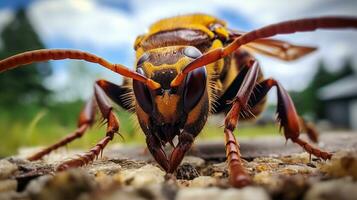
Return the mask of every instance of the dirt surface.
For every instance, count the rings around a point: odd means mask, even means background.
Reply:
[[[106,200],[115,199],[183,199],[205,200],[214,199],[263,199],[357,199],[357,133],[340,133],[323,134],[318,146],[335,153],[330,161],[323,161],[314,157],[310,160],[308,154],[303,152],[300,147],[290,142],[286,145],[283,137],[261,138],[240,141],[244,164],[252,177],[254,185],[240,189],[231,188],[227,179],[228,173],[225,161],[225,153],[223,141],[197,143],[185,158],[175,174],[171,175],[165,174],[153,160],[143,146],[134,146],[114,145],[105,150],[102,158],[87,166],[58,173],[54,171],[55,167],[64,160],[74,156],[82,151],[69,151],[62,149],[52,153],[41,161],[29,162],[22,158],[33,152],[36,148],[24,149],[16,156],[0,160],[0,199],[72,199],[87,200],[102,199]]]

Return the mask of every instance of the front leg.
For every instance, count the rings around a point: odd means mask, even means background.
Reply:
[[[106,136],[87,152],[77,158],[66,161],[61,164],[57,167],[57,170],[60,171],[70,168],[83,166],[91,162],[98,157],[101,152],[103,151],[106,146],[113,138],[115,133],[117,133],[119,129],[119,122],[116,116],[113,111],[113,107],[111,106],[109,101],[102,87],[96,83],[94,89],[95,99],[104,120],[106,120],[107,125]]]
[[[172,152],[169,159],[166,155],[164,150],[162,144],[157,137],[152,134],[148,135],[147,136],[146,140],[147,146],[149,150],[153,157],[160,166],[168,173],[173,173],[177,168],[183,159],[186,153],[191,147],[193,143],[194,139],[194,137],[190,134],[184,131],[178,136],[178,138],[179,142]]]
[[[240,113],[243,110],[248,110],[248,102],[255,86],[259,72],[259,66],[257,61],[252,60],[247,63],[248,70],[243,80],[242,84],[235,97],[232,101],[232,106],[225,119],[225,127],[224,131],[225,135],[225,142],[226,154],[229,167],[229,180],[231,184],[235,187],[243,187],[247,185],[251,184],[251,179],[246,170],[242,164],[240,151],[239,148],[239,144],[234,136],[233,132],[238,122]]]
[[[78,123],[78,128],[72,133],[68,135],[59,141],[43,149],[27,158],[28,160],[33,161],[38,160],[40,159],[54,150],[66,145],[75,140],[83,136],[88,128],[93,125],[95,117],[95,110],[96,108],[95,99],[93,96],[86,104],[82,110],[79,116]]]
[[[147,147],[150,152],[158,164],[167,172],[168,172],[169,168],[169,163],[166,155],[165,152],[162,147],[162,144],[158,138],[153,134],[148,134],[146,137],[146,139]]]
[[[321,150],[318,148],[314,147],[302,139],[299,138],[300,132],[302,128],[308,131],[314,131],[313,126],[309,125],[304,122],[301,122],[302,118],[300,118],[296,111],[294,104],[288,93],[276,80],[272,79],[267,79],[258,84],[255,90],[254,97],[249,103],[251,107],[254,107],[267,93],[274,85],[277,89],[277,95],[278,99],[277,110],[277,118],[280,125],[284,132],[285,137],[287,140],[290,139],[295,143],[299,145],[303,148],[309,153],[319,158],[326,160],[331,158],[332,154],[328,152]],[[307,134],[313,134],[312,132]]]
[[[170,158],[169,162],[170,164],[168,172],[171,173],[173,173],[177,168],[183,159],[186,153],[191,147],[193,143],[194,139],[194,137],[190,134],[184,131],[178,136],[179,141],[177,145],[172,152]]]

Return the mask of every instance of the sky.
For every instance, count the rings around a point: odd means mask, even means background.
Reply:
[[[99,0],[16,0],[1,0],[0,5],[0,31],[14,16],[14,10],[23,7],[27,7],[27,14],[32,24],[47,48],[68,48],[84,50],[98,55],[114,63],[120,63],[132,68],[134,61],[133,43],[137,35],[144,33],[151,24],[161,18],[183,14],[199,12],[212,15],[227,21],[229,27],[243,31],[247,31],[284,20],[327,15],[348,15],[357,16],[357,0],[301,0],[297,1],[275,0],[266,1],[262,0],[197,0],[193,1],[185,0]],[[264,74],[268,77],[273,77],[280,81],[288,90],[302,90],[307,86],[317,69],[317,63],[322,59],[328,66],[328,70],[335,71],[340,68],[344,59],[351,56],[356,67],[357,63],[357,30],[327,31],[320,31],[275,37],[295,44],[319,47],[318,51],[297,61],[287,62],[264,56],[256,55],[263,69]],[[95,79],[104,78],[117,83],[121,83],[121,77],[105,69],[92,65],[88,65],[92,75],[82,79],[70,75],[70,61],[57,61],[52,63],[55,73],[46,81],[49,88],[63,92],[60,96],[65,100],[77,95],[82,98],[86,98],[91,95],[92,85]],[[65,95],[64,88],[68,88],[69,84],[78,86],[77,92]]]

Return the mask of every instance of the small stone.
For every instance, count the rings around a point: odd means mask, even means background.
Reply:
[[[191,185],[193,187],[206,187],[213,186],[217,185],[217,179],[209,176],[202,176],[198,177],[192,180]]]
[[[255,170],[258,172],[269,171],[267,170],[271,171],[272,169],[271,165],[267,164],[260,164],[256,166]]]
[[[4,159],[0,160],[0,180],[2,179],[6,179],[12,176],[18,169],[19,168],[15,165]]]
[[[275,175],[269,172],[265,171],[263,172],[261,172],[254,175],[253,179],[254,183],[268,187],[270,190],[274,190],[277,188],[281,187],[281,180]]]
[[[279,159],[272,157],[258,157],[260,158],[256,158],[252,161],[254,162],[261,163],[275,163],[279,164],[284,162],[283,161]]]
[[[197,168],[197,167],[201,167],[204,166],[205,162],[206,161],[201,158],[193,156],[185,156],[182,162],[182,164],[187,163],[191,164],[192,165]]]
[[[323,172],[327,173],[329,176],[334,177],[341,177],[350,176],[357,180],[357,152],[355,151],[346,151],[342,152],[339,152],[334,155],[333,156],[331,160],[331,161],[326,162],[326,164],[322,164],[318,165],[318,168]]]
[[[280,173],[282,175],[287,175],[304,174],[311,174],[315,172],[317,170],[314,168],[312,168],[306,165],[288,165],[284,167],[283,168],[278,170],[277,173]]]
[[[177,182],[176,182],[179,187],[189,187],[190,186],[192,181],[186,180],[182,180],[178,179]]]
[[[98,172],[95,176],[95,180],[98,185],[100,189],[105,190],[110,188],[114,185],[116,185],[116,182],[114,181],[112,176],[107,174],[103,172]]]
[[[0,183],[0,193],[5,192],[11,191],[15,191],[17,187],[17,181],[15,180],[10,179],[6,180],[1,180]]]
[[[114,163],[119,166],[123,169],[135,169],[133,168],[137,169],[141,167],[142,167],[147,164],[146,162],[134,160],[124,159],[110,159],[107,161],[109,161],[113,163]]]
[[[184,163],[177,168],[176,173],[176,178],[179,179],[191,180],[198,177],[199,175],[199,174],[195,167],[188,163]]]
[[[217,178],[227,178],[228,176],[228,167],[226,162],[220,162],[222,163],[218,163],[209,165],[205,168],[201,170],[201,174],[205,176],[211,176]]]
[[[31,181],[25,191],[30,195],[31,199],[40,200],[45,200],[49,199],[53,200],[68,199],[78,199],[82,195],[86,194],[92,191],[96,188],[96,184],[93,176],[89,175],[86,171],[79,169],[74,169],[62,172],[61,172],[52,177],[53,176],[47,175],[43,176],[35,180]]]
[[[271,171],[267,170],[267,171],[260,172],[254,175],[253,180],[255,184],[262,186],[274,196],[278,199],[301,199],[301,197],[306,190],[309,184],[308,180],[305,175],[311,175],[316,169],[303,165],[283,165],[281,168],[275,169]]]
[[[90,198],[90,200],[94,200],[98,199],[103,200],[143,200],[146,198],[141,197],[137,192],[136,190],[132,190],[123,189],[121,190],[110,191],[112,192],[108,193],[108,192],[104,195],[105,194],[98,195],[99,197]]]
[[[321,182],[316,183],[312,185],[311,189],[307,191],[304,200],[328,200],[332,199],[347,200],[355,200],[357,196],[357,183],[352,181],[352,179],[347,177],[348,178],[344,178],[340,179]]]
[[[40,192],[44,189],[45,185],[53,179],[53,177],[49,175],[44,175],[35,180],[31,181],[29,185],[27,186],[26,191],[27,193],[36,195],[37,194],[42,193]]]
[[[119,173],[115,175],[114,179],[126,185],[130,185],[138,187],[150,184],[160,183],[164,182],[164,178],[165,174],[161,169],[155,166],[149,164],[137,169],[128,169],[120,171]]]
[[[104,173],[108,175],[112,175],[117,173],[121,170],[121,166],[118,164],[113,162],[107,161],[100,161],[87,166],[88,170],[91,174],[97,175],[99,173]]]
[[[123,188],[119,188],[114,190],[112,189],[104,193],[99,193],[99,195],[91,198],[91,200],[98,200],[96,199],[105,200],[136,200],[153,199],[158,200],[175,199],[173,198],[175,197],[170,195],[166,197],[164,194],[162,185],[154,184],[156,185],[149,185],[141,187],[135,188],[128,188],[130,187]]]
[[[246,187],[242,189],[236,189],[232,188],[228,189],[221,189],[214,187],[210,188],[186,188],[181,190],[177,193],[176,200],[217,200],[215,199],[224,200],[230,200],[234,199],[245,200],[252,200],[250,199],[259,200],[268,200],[270,199],[267,193],[262,188],[250,187]]]
[[[282,162],[286,164],[294,164],[298,163],[302,164],[306,164],[310,163],[310,154],[306,152],[302,153],[296,154],[289,155],[291,156],[286,156],[281,158]]]
[[[274,188],[270,186],[271,185],[265,187],[268,192],[273,196],[273,199],[280,199],[293,200],[302,199],[303,196],[307,190],[310,186],[310,182],[302,175],[298,174],[298,175],[289,176],[285,176],[280,178],[280,184],[276,187]]]

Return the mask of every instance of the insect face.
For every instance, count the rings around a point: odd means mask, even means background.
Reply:
[[[171,87],[170,83],[185,66],[193,60],[201,55],[201,52],[196,48],[192,46],[172,46],[168,47],[158,48],[146,52],[138,59],[136,71],[144,76],[153,80],[161,85],[161,88],[155,90],[151,90],[139,81],[133,81],[133,86],[134,92],[138,105],[143,111],[151,117],[156,124],[164,125],[165,124],[175,124],[187,114],[199,101],[203,95],[206,88],[207,76],[205,68],[200,68],[191,72],[183,83],[177,87]]]

